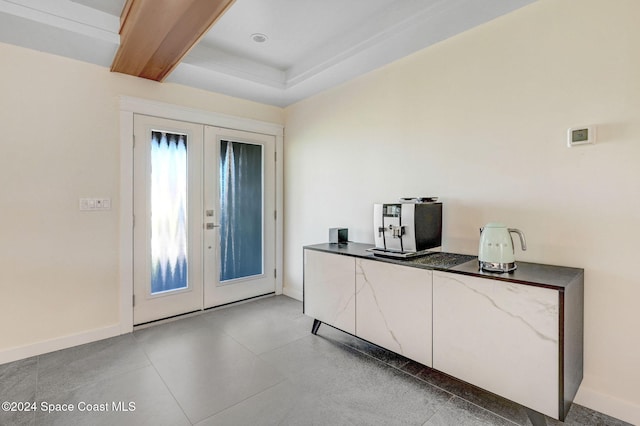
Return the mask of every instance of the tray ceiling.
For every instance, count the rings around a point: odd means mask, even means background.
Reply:
[[[232,5],[165,80],[273,105],[285,106],[322,91],[529,4],[536,0],[237,0]],[[0,0],[0,41],[110,67],[119,46],[120,13],[126,0]],[[255,34],[267,36],[265,41],[257,42],[251,37]]]

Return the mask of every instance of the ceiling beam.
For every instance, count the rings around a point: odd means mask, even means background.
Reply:
[[[127,0],[122,12],[120,30],[120,44],[110,70],[157,81],[163,81],[233,3],[236,0]]]

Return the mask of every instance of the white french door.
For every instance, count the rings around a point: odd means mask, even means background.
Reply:
[[[270,293],[275,290],[275,136],[207,126],[205,130],[205,144],[204,155],[205,161],[204,182],[205,233],[204,238],[204,304],[207,308]]]
[[[276,139],[272,136],[224,129],[136,114],[134,118],[134,188],[133,192],[134,226],[134,324],[140,324],[274,292],[275,236],[275,181],[274,156]]]

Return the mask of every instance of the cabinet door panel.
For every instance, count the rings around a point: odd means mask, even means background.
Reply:
[[[428,366],[432,365],[431,339],[432,271],[357,258],[356,263],[356,335],[364,339]]]
[[[355,259],[351,257],[320,252],[312,250],[304,250],[304,306],[305,314],[349,333],[355,334]]]
[[[559,406],[559,293],[554,290],[487,279],[435,271],[433,281],[433,367],[444,372],[550,416],[557,419]]]

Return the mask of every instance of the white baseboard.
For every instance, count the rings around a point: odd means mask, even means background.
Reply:
[[[288,287],[284,287],[283,290],[283,294],[287,296],[295,299],[301,301],[303,300],[303,293],[301,289],[295,289]]]
[[[88,343],[124,334],[120,324],[106,327],[43,341],[28,345],[8,349],[0,351],[0,365],[6,363],[39,355]]]
[[[573,402],[624,421],[636,425],[640,425],[640,406],[629,401],[619,399],[607,394],[599,392],[583,384],[580,388]]]

